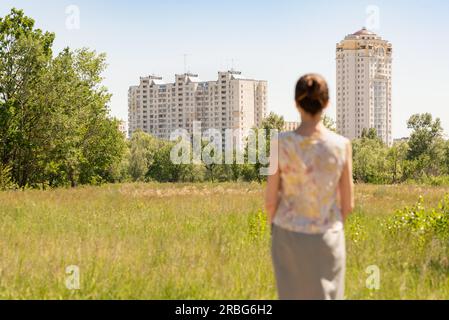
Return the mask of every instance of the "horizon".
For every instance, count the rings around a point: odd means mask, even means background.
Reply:
[[[449,44],[443,40],[449,23],[443,16],[449,7],[449,3],[441,0],[433,0],[424,7],[417,4],[404,1],[344,1],[332,3],[322,0],[313,3],[286,1],[279,1],[210,3],[200,0],[185,2],[168,1],[163,3],[152,1],[136,1],[129,3],[98,1],[59,1],[43,0],[36,4],[21,0],[7,1],[0,3],[0,16],[7,14],[13,6],[24,10],[25,14],[35,19],[37,27],[56,34],[54,55],[67,46],[73,49],[85,47],[107,54],[108,68],[104,75],[104,84],[113,96],[110,103],[111,115],[127,122],[127,93],[130,86],[138,84],[140,77],[152,74],[160,76],[167,82],[171,82],[176,74],[181,74],[188,71],[197,74],[204,81],[214,81],[218,71],[236,69],[249,78],[268,81],[268,110],[280,115],[287,121],[300,121],[293,100],[293,89],[297,79],[303,74],[310,72],[320,73],[328,80],[331,91],[331,105],[327,113],[335,120],[335,96],[336,86],[335,47],[345,36],[366,27],[393,44],[393,135],[395,139],[409,136],[406,121],[412,114],[430,112],[433,116],[441,119],[445,134],[449,135],[449,110],[441,107],[449,100],[449,80],[447,76],[449,69]],[[69,28],[68,19],[76,12],[72,8],[79,9],[79,28]]]

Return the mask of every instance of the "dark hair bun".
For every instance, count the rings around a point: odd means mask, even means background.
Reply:
[[[328,86],[324,78],[319,75],[315,74],[307,74],[299,79],[296,86],[295,95],[295,99],[299,107],[300,107],[310,114],[315,115],[319,113],[327,106],[329,99],[329,93]]]

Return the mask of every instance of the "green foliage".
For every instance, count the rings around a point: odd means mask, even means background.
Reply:
[[[135,132],[128,143],[129,153],[129,173],[133,181],[143,181],[147,174],[149,166],[153,163],[155,155],[162,146],[162,142],[148,134],[140,130]]]
[[[20,186],[58,186],[108,182],[115,181],[113,171],[122,158],[125,147],[124,136],[118,131],[118,122],[114,119],[110,119],[107,105],[111,96],[102,85],[102,74],[106,67],[105,56],[86,49],[75,50],[65,49],[54,58],[52,52],[54,34],[35,29],[33,20],[25,16],[22,10],[12,9],[10,14],[0,19],[0,163],[11,168],[11,179]]]
[[[261,129],[269,130],[274,129],[278,130],[279,132],[283,131],[285,125],[285,121],[283,117],[278,115],[273,112],[271,112],[263,121],[261,127]]]
[[[136,131],[131,138],[128,144],[127,162],[129,177],[134,181],[182,182],[194,182],[209,181],[214,182],[237,181],[242,177],[242,166],[236,164],[235,158],[233,164],[218,164],[214,163],[210,164],[174,164],[171,160],[171,153],[175,143],[158,139],[148,134],[141,131]],[[204,152],[207,145],[206,141],[203,141],[202,147]]]
[[[422,243],[424,243],[436,237],[441,240],[449,240],[449,195],[446,195],[439,203],[436,208],[427,208],[425,205],[424,198],[420,197],[418,202],[413,206],[398,210],[394,216],[390,218],[387,225],[389,230],[394,233],[405,232],[410,234]]]
[[[353,141],[354,180],[361,183],[390,184],[410,182],[433,185],[447,185],[448,181],[441,173],[445,172],[444,162],[449,151],[448,143],[434,143],[433,153],[424,153],[417,159],[409,159],[410,147],[407,142],[399,142],[390,147],[386,146],[377,135],[376,129],[363,130],[361,138]],[[130,150],[129,162],[131,175],[134,181],[154,180],[163,182],[204,181],[220,182],[231,181],[264,181],[266,177],[260,175],[260,170],[267,165],[260,162],[257,146],[251,146],[247,143],[244,154],[245,164],[239,165],[234,162],[230,165],[224,164],[194,165],[173,165],[169,160],[170,145],[141,132],[136,132],[136,136],[132,138],[129,146]],[[281,117],[271,114],[269,118],[265,121],[260,129],[255,129],[257,145],[259,130],[266,130],[266,148],[270,153],[270,137],[268,133],[270,129],[277,129],[283,125]],[[439,171],[425,170],[430,167],[436,167],[432,156],[439,155],[440,160],[436,162],[443,164]],[[256,155],[256,164],[250,164],[248,160],[251,153]],[[257,147],[254,151],[249,148]],[[202,148],[206,146],[205,140]],[[420,118],[414,115],[414,119]],[[157,162],[153,163],[156,158]]]
[[[445,145],[444,148],[444,153],[443,168],[444,172],[448,175],[449,175],[449,140],[447,140]]]
[[[37,163],[34,154],[37,142],[35,128],[41,128],[46,124],[43,120],[46,110],[36,101],[39,95],[37,93],[40,89],[52,55],[51,47],[55,36],[49,33],[44,33],[38,29],[34,29],[34,20],[25,16],[21,10],[12,9],[10,14],[0,19],[0,159],[3,164],[11,167],[11,173],[13,180],[24,187],[28,182],[30,173],[36,170]]]
[[[0,191],[10,190],[15,189],[17,188],[16,184],[12,181],[11,174],[11,168],[0,163]]]
[[[324,126],[331,131],[336,132],[336,125],[335,120],[325,114],[322,119],[323,123]]]
[[[400,142],[395,144],[390,148],[388,149],[386,157],[386,171],[389,177],[386,183],[391,183],[395,184],[401,182],[405,175],[406,169],[408,165],[406,158],[407,153],[408,149],[408,144],[405,142]]]
[[[262,240],[267,238],[268,234],[268,229],[267,214],[261,210],[260,210],[255,213],[249,214],[248,217],[248,225],[249,235],[250,239],[257,241],[258,240]]]
[[[408,159],[412,160],[419,159],[422,155],[431,153],[435,153],[436,144],[440,143],[442,139],[443,134],[443,130],[441,126],[441,122],[439,118],[433,121],[432,115],[428,113],[423,114],[416,114],[412,116],[407,122],[407,128],[414,130],[410,137],[409,144],[410,148],[408,154]]]
[[[259,175],[256,166],[252,164],[244,163],[246,164],[241,165],[241,176],[244,181],[248,182],[252,181],[256,181],[259,179]]]
[[[366,240],[367,236],[367,233],[365,228],[364,227],[365,217],[359,213],[355,213],[350,216],[346,226],[346,232],[347,236],[354,244],[358,244]]]
[[[434,186],[449,186],[449,177],[448,175],[434,176],[428,176],[424,174],[420,177],[415,179],[409,179],[405,182],[409,184],[425,185]]]
[[[445,145],[446,143],[443,138],[443,128],[442,130],[440,119],[433,120],[432,115],[428,113],[423,114],[417,114],[412,116],[407,123],[408,128],[413,130],[408,143],[409,145],[409,149],[407,155],[407,159],[415,162],[415,177],[424,175],[422,174],[437,176],[444,173],[444,161]]]
[[[260,183],[266,180],[267,176],[261,175],[261,170],[268,167],[268,164],[267,164],[271,150],[270,151],[271,143],[271,138],[273,131],[282,132],[285,125],[283,117],[279,116],[272,112],[263,122],[260,128],[253,128],[254,137],[256,143],[251,145],[247,138],[247,143],[245,147],[245,152],[244,157],[246,163],[240,166],[240,172],[241,176],[244,181],[256,181]],[[265,151],[266,161],[261,162],[262,158],[259,152],[260,148],[259,143],[264,143],[258,139],[260,134],[264,136],[265,143],[264,147]],[[255,163],[249,163],[249,154],[256,154]]]
[[[361,138],[353,141],[354,171],[354,179],[359,182],[382,184],[409,182],[416,182],[434,185],[447,185],[447,179],[443,176],[448,173],[449,155],[449,142],[443,139],[443,133],[439,119],[433,120],[430,114],[418,114],[412,116],[407,122],[409,129],[413,130],[408,142],[399,142],[390,147],[386,146],[382,142],[377,136],[376,130],[372,129],[367,130],[363,130]]]
[[[162,145],[154,155],[153,161],[148,169],[147,176],[150,180],[154,180],[160,182],[178,182],[195,181],[195,177],[193,173],[194,166],[191,164],[176,164],[171,161],[170,156],[174,143],[166,143]]]
[[[375,140],[382,144],[382,143],[381,139],[378,136],[377,132],[375,128],[371,128],[367,129],[365,127],[362,131],[361,138],[367,140]]]
[[[353,165],[354,167],[353,172],[355,181],[360,182],[381,184],[389,182],[390,179],[388,174],[386,161],[388,152],[388,148],[376,137],[363,136],[361,139],[353,141]]]

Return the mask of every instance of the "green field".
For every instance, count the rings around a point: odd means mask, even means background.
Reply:
[[[131,184],[44,191],[0,192],[0,299],[276,299],[269,249],[269,231],[264,222],[262,188],[259,184],[229,184],[172,185],[168,184]],[[449,247],[435,241],[420,247],[411,237],[390,235],[386,229],[386,221],[396,210],[415,203],[421,194],[429,205],[436,205],[449,188],[406,186],[381,186],[357,185],[356,190],[356,211],[347,224],[348,269],[346,295],[348,299],[449,299]],[[66,266],[75,265],[80,269],[80,290],[66,289]],[[381,273],[379,290],[366,289],[367,267],[377,265]]]

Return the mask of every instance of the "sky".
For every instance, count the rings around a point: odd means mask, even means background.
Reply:
[[[111,0],[0,0],[0,16],[7,14],[12,7],[23,9],[27,15],[35,19],[38,28],[56,33],[54,51],[56,55],[63,47],[78,48],[85,47],[107,54],[108,67],[104,75],[104,83],[113,95],[110,106],[112,115],[127,120],[127,94],[129,86],[138,84],[140,76],[155,74],[162,76],[166,82],[174,82],[174,75],[188,71],[198,74],[201,80],[215,80],[218,72],[233,68],[240,71],[247,77],[268,81],[268,109],[282,115],[289,121],[299,121],[293,98],[294,85],[300,76],[309,72],[321,73],[328,81],[331,89],[331,105],[327,113],[335,119],[335,45],[346,36],[366,26],[393,44],[393,136],[397,138],[408,136],[406,121],[412,114],[428,112],[441,119],[445,132],[449,135],[449,18],[449,0],[386,1],[340,0],[289,1],[285,0],[230,0],[226,1],[184,0],[146,1],[134,0],[123,1]]]

